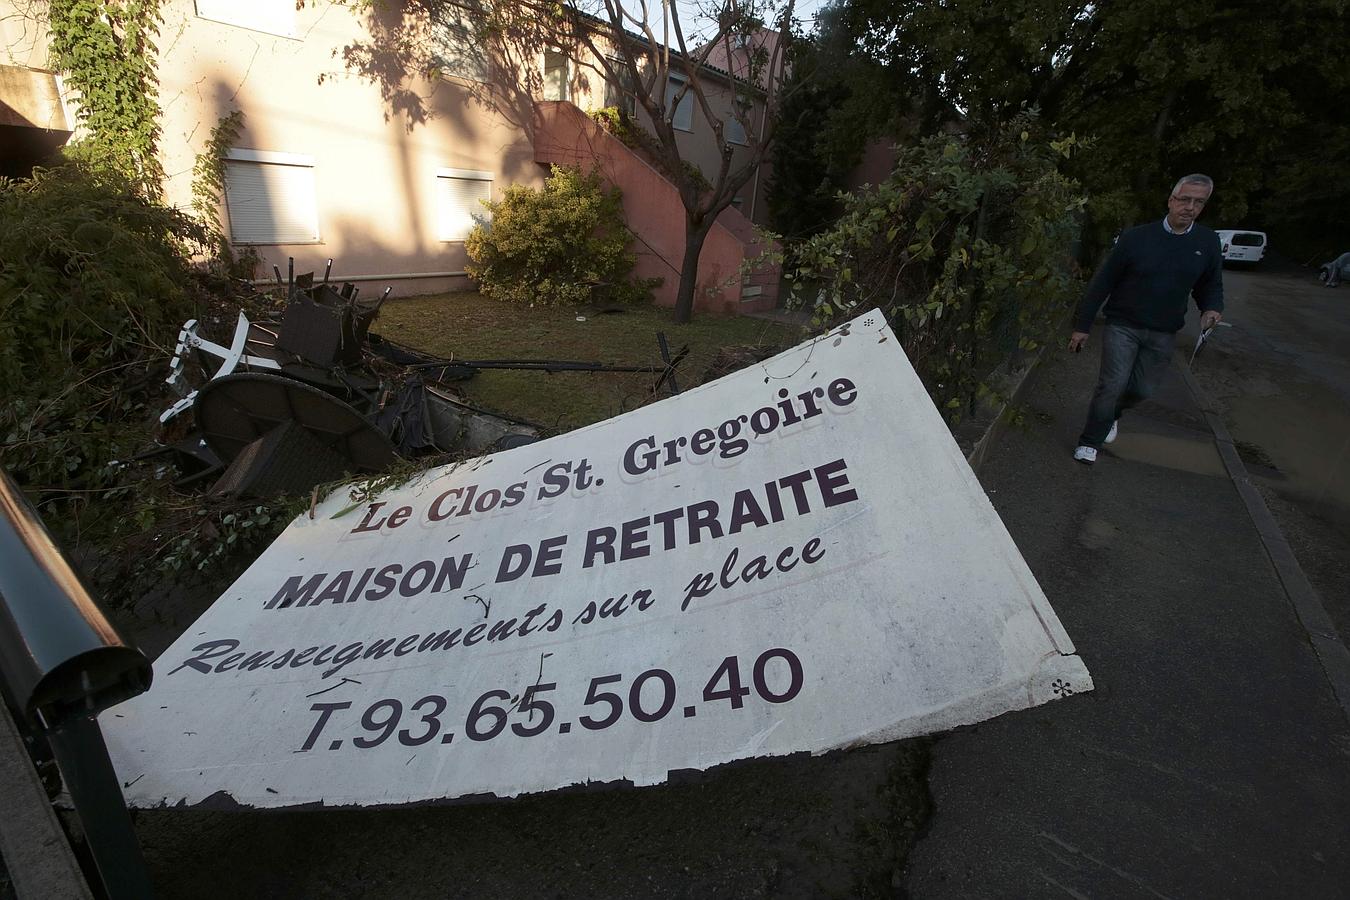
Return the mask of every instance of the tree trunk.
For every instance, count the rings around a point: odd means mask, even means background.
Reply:
[[[1173,86],[1168,89],[1151,130],[1153,163],[1151,166],[1140,165],[1136,173],[1135,186],[1136,191],[1142,194],[1147,192],[1150,186],[1150,176],[1158,172],[1164,160],[1163,146],[1167,127],[1170,123],[1171,114],[1179,95],[1178,87]]]
[[[686,240],[680,276],[680,284],[674,311],[674,321],[681,324],[689,322],[692,317],[697,281],[699,261],[703,244],[714,220],[706,219],[703,225],[686,224]]]

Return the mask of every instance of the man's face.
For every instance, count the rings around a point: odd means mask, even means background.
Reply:
[[[1178,187],[1168,199],[1168,222],[1174,230],[1181,231],[1188,229],[1201,212],[1213,189],[1203,185],[1187,183]]]

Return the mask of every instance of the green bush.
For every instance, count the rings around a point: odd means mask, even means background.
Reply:
[[[467,268],[484,294],[512,301],[556,305],[614,301],[633,302],[650,298],[650,290],[657,282],[632,278],[635,256],[629,251],[630,235],[624,222],[619,189],[605,190],[597,173],[555,166],[541,191],[513,184],[501,200],[486,203],[492,214],[491,226],[476,226],[465,243],[471,261]]]
[[[1074,254],[1086,201],[1077,183],[1062,173],[1061,164],[1084,144],[1072,135],[1058,142],[1041,137],[1034,113],[1022,113],[995,134],[976,137],[943,134],[902,152],[892,175],[873,191],[841,197],[845,212],[834,226],[794,248],[798,266],[791,274],[794,299],[811,307],[817,323],[829,324],[876,306],[886,315],[931,396],[953,423],[990,393],[989,374],[1015,352],[1036,350],[1060,330],[1080,288]]]
[[[0,397],[0,462],[33,491],[77,498],[113,484],[112,462],[140,449],[154,420],[145,402],[162,375],[177,327],[192,313],[190,253],[203,250],[207,231],[183,213],[142,199],[130,179],[106,169],[68,163],[19,180],[0,179]]]

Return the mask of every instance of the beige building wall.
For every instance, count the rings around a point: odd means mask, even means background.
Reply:
[[[466,259],[462,241],[443,241],[438,233],[437,171],[447,169],[490,172],[494,198],[510,183],[542,184],[541,169],[533,161],[528,101],[494,87],[458,78],[404,78],[393,57],[373,60],[388,76],[386,84],[357,75],[344,66],[343,48],[378,45],[381,36],[415,26],[395,12],[376,19],[372,14],[330,4],[309,4],[297,11],[292,0],[239,5],[232,24],[198,15],[199,2],[176,0],[167,6],[160,41],[162,144],[168,200],[180,205],[190,205],[193,164],[220,120],[234,110],[243,111],[244,125],[232,148],[312,159],[319,236],[312,242],[257,246],[263,274],[295,257],[296,271],[322,271],[327,258],[334,258],[334,279],[369,278],[401,295],[470,287],[462,273]],[[249,9],[270,6],[270,14],[250,19]]]
[[[48,32],[44,25],[37,19],[35,10],[31,10],[26,6],[20,6],[10,0],[0,0],[0,64],[38,69],[48,69]]]
[[[690,130],[686,131],[677,130],[676,137],[682,157],[696,166],[710,178],[714,178],[721,164],[721,147],[705,114],[695,100]],[[702,78],[708,103],[714,115],[725,122],[732,117],[734,93],[729,83],[712,73],[706,73]],[[737,193],[737,208],[754,223],[763,224],[767,221],[767,208],[757,176],[752,177]],[[750,152],[748,144],[735,144],[728,135],[727,140],[733,151],[730,171],[734,171],[744,165]],[[756,101],[747,113],[750,124],[746,137],[763,127],[764,104]],[[694,97],[691,90],[687,96]]]

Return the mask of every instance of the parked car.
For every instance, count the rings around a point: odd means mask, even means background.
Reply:
[[[1225,262],[1239,262],[1253,264],[1259,263],[1263,258],[1266,250],[1267,238],[1264,232],[1244,230],[1216,230],[1220,239],[1222,256]]]
[[[1322,265],[1319,272],[1319,280],[1330,287],[1335,287],[1343,280],[1350,280],[1350,251],[1335,259]]]

